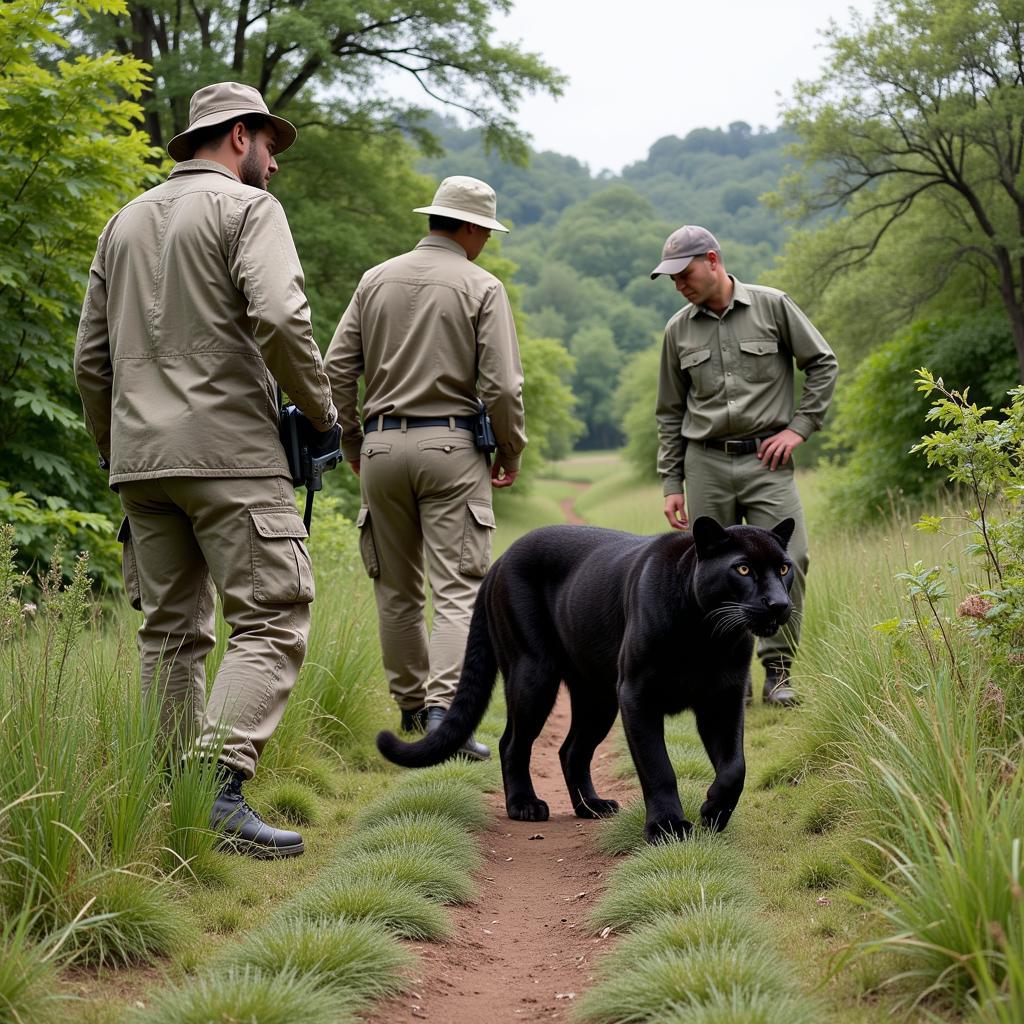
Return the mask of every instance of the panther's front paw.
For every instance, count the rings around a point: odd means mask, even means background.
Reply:
[[[549,817],[549,809],[547,803],[539,799],[518,799],[508,801],[506,805],[508,817],[513,820],[526,821],[547,821]]]
[[[574,805],[575,816],[588,819],[594,819],[614,816],[619,810],[619,805],[617,801],[610,799],[595,798],[587,800],[582,800]]]
[[[715,832],[724,830],[730,819],[734,808],[719,805],[707,800],[701,807],[701,820],[703,826]]]
[[[676,816],[664,818],[646,822],[644,828],[645,840],[649,843],[655,843],[674,840],[684,840],[688,838],[693,828],[692,823],[684,818]]]

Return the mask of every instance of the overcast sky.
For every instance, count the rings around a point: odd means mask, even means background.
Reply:
[[[794,81],[816,77],[824,58],[820,31],[831,19],[848,26],[851,8],[867,13],[873,9],[873,0],[515,0],[514,12],[496,22],[498,40],[519,42],[571,77],[562,99],[528,97],[519,109],[518,122],[533,136],[535,148],[555,150],[582,159],[595,172],[605,168],[618,172],[624,164],[643,158],[652,142],[670,133],[681,136],[696,127],[724,127],[734,120],[773,127],[779,123],[780,97],[789,99]],[[429,106],[413,82],[413,90],[401,89],[402,95]]]

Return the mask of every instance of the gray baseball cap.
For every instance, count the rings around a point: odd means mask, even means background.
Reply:
[[[685,269],[695,257],[714,251],[720,253],[720,247],[714,236],[705,228],[694,225],[684,225],[669,235],[663,247],[661,261],[650,274],[652,279],[662,274],[670,275],[678,273]]]
[[[261,93],[252,86],[231,82],[214,83],[200,89],[191,96],[188,128],[171,139],[167,146],[167,152],[176,161],[190,160],[194,152],[194,145],[190,136],[197,130],[228,122],[232,122],[253,114],[263,115],[274,127],[276,134],[275,155],[284,151],[293,144],[297,136],[297,130],[290,122],[270,113]]]
[[[429,215],[433,214],[471,223],[496,231],[508,232],[508,228],[496,220],[496,193],[486,182],[469,176],[450,176],[441,182],[436,192],[431,206],[416,208],[413,212]]]

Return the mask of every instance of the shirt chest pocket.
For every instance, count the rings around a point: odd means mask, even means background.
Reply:
[[[701,397],[710,395],[717,391],[718,387],[715,377],[712,355],[710,348],[681,351],[679,357],[680,370],[689,375],[691,382],[691,388],[696,396]]]
[[[750,339],[739,341],[740,357],[740,370],[744,379],[752,383],[766,383],[779,377],[779,342],[773,339]]]

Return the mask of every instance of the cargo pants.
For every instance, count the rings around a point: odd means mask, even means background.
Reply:
[[[789,623],[773,636],[758,640],[758,658],[765,664],[782,659],[792,662],[798,649],[804,603],[805,581],[809,563],[807,533],[792,461],[770,472],[755,454],[733,455],[704,446],[697,442],[690,442],[686,448],[684,468],[687,513],[691,524],[701,515],[711,516],[723,525],[744,523],[770,529],[787,517],[794,518],[796,526],[787,550],[797,569],[791,593],[793,609]]]
[[[297,509],[290,480],[274,477],[201,478],[175,477],[121,483],[118,490],[126,516],[121,529],[125,581],[129,599],[145,616],[138,635],[143,693],[158,690],[162,723],[166,731],[176,732],[181,749],[220,750],[220,761],[252,778],[260,753],[279,722],[305,655],[314,589],[311,563],[303,541],[307,533]],[[215,593],[220,595],[224,617],[231,630],[226,649],[207,701],[205,659],[215,646]]]
[[[402,709],[450,705],[461,671],[472,610],[480,583],[489,566],[495,522],[492,509],[490,477],[485,457],[475,446],[472,432],[461,428],[413,427],[366,433],[360,454],[362,503],[358,519],[361,554],[368,574],[374,581],[383,663],[391,694]],[[424,561],[429,579],[433,617],[429,637],[427,630]]]

